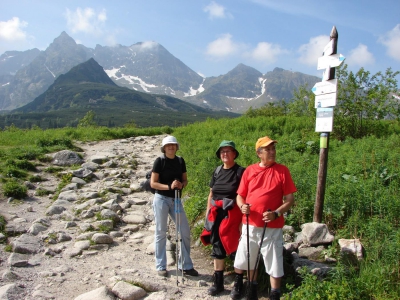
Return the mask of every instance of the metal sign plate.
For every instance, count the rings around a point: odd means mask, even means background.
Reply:
[[[315,132],[332,132],[333,126],[333,109],[332,107],[330,108],[317,108],[316,117],[316,127]]]
[[[317,82],[311,90],[315,95],[321,95],[331,93],[335,93],[337,90],[337,79],[333,79],[331,80],[323,81],[321,82]]]

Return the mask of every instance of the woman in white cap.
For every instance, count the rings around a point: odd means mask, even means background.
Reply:
[[[216,156],[224,163],[214,170],[210,183],[210,192],[208,197],[206,222],[200,238],[204,245],[212,245],[211,257],[214,259],[214,283],[208,290],[208,294],[214,296],[224,291],[224,280],[223,275],[225,267],[225,258],[229,257],[233,262],[239,242],[240,236],[241,219],[242,215],[236,203],[237,191],[244,169],[234,161],[239,156],[239,152],[236,150],[234,141],[223,140],[220,144],[216,152]]]
[[[175,190],[181,190],[188,184],[185,162],[183,158],[176,155],[177,150],[179,150],[179,144],[176,138],[172,136],[167,136],[162,141],[161,152],[165,154],[159,157],[154,161],[150,183],[151,187],[156,190],[154,195],[153,208],[156,228],[155,231],[155,251],[156,269],[159,276],[167,277],[167,269],[166,246],[168,223],[168,215],[170,215],[173,221],[176,222],[175,207]],[[181,203],[179,201],[180,221],[181,249],[180,253],[183,257],[178,259],[178,268],[183,271],[185,275],[194,276],[198,276],[198,272],[193,268],[193,264],[190,255],[190,230],[188,221]]]

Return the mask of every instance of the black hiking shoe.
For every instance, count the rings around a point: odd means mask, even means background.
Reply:
[[[280,292],[276,291],[271,291],[269,296],[269,300],[280,300],[280,296],[281,296]]]
[[[256,283],[252,283],[248,282],[246,294],[246,299],[249,300],[258,300],[258,284]]]
[[[224,291],[224,284],[223,271],[215,271],[214,275],[213,276],[214,281],[213,286],[211,286],[208,290],[208,294],[214,296],[223,291]]]
[[[198,271],[196,271],[193,267],[192,269],[184,270],[183,269],[183,274],[189,276],[198,276]],[[182,272],[182,270],[179,270],[179,272]]]
[[[242,298],[243,290],[243,274],[240,274],[236,273],[234,286],[230,294],[230,297],[235,300],[239,300]]]

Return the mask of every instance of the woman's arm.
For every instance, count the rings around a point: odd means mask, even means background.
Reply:
[[[182,174],[182,180],[180,189],[182,189],[187,186],[188,182],[187,178],[187,174],[186,172]]]
[[[159,179],[159,174],[154,172],[152,172],[150,181],[150,185],[153,189],[160,190],[168,190],[173,189],[172,184],[171,185],[159,183],[158,181]]]
[[[208,212],[211,206],[211,200],[213,195],[212,190],[210,187],[210,192],[208,196],[207,204],[207,208],[206,213]]]

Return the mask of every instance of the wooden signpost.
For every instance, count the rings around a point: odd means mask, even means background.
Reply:
[[[317,70],[325,69],[323,76],[322,82],[316,83],[312,89],[312,91],[315,95],[316,121],[316,132],[321,132],[320,137],[320,156],[318,174],[318,178],[315,204],[314,209],[313,221],[316,222],[321,223],[322,219],[327,169],[329,136],[333,129],[333,107],[336,106],[337,92],[337,79],[335,79],[335,67],[339,66],[344,61],[345,57],[337,52],[338,33],[334,25],[330,34],[330,41],[324,48],[323,56],[318,59],[318,63]]]

